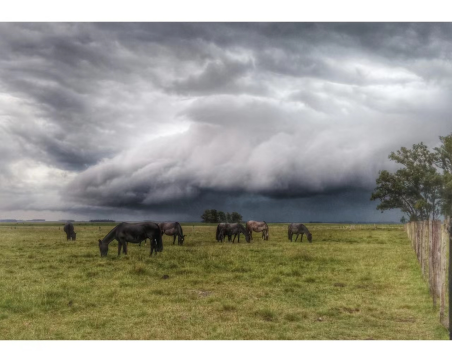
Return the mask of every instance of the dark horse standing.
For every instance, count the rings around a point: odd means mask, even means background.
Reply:
[[[134,243],[139,243],[148,238],[150,239],[150,249],[151,247],[150,256],[151,256],[153,252],[157,253],[163,250],[162,238],[160,228],[156,223],[148,222],[133,224],[123,222],[115,227],[101,240],[99,240],[99,245],[101,256],[107,256],[109,243],[114,240],[118,240],[118,257],[121,252],[121,248],[123,248],[123,253],[127,255],[127,245],[129,242]]]
[[[230,225],[229,223],[219,223],[216,230],[216,240],[219,242],[223,242],[224,236],[227,235],[228,237],[228,241],[231,241],[231,232],[229,231]]]
[[[68,222],[64,225],[64,232],[65,232],[67,236],[67,240],[71,240],[75,241],[76,239],[76,234],[74,231],[74,227],[72,223]]]
[[[230,224],[230,231],[232,236],[233,234],[233,244],[237,235],[238,240],[238,244],[239,242],[241,232],[245,237],[247,242],[250,242],[250,237],[246,229],[243,225],[239,223],[234,223],[236,224]]]
[[[218,225],[216,233],[216,237],[217,241],[219,241],[223,242],[224,236],[227,235],[230,242],[231,240],[231,236],[233,236],[233,238],[232,242],[235,243],[234,242],[237,236],[238,240],[238,244],[239,242],[241,232],[245,237],[247,242],[250,242],[250,238],[248,233],[246,229],[242,224],[238,223],[222,223]]]
[[[185,236],[183,232],[182,228],[179,222],[162,222],[164,223],[159,223],[158,225],[161,231],[161,235],[166,235],[173,236],[173,244],[175,244],[176,236],[178,237],[178,245],[183,245],[184,240]]]
[[[306,234],[307,238],[310,243],[312,242],[312,235],[306,227],[301,223],[292,223],[288,225],[288,238],[291,242],[292,241],[292,237],[295,233],[296,234],[296,238],[295,240],[296,242],[299,235],[300,234],[301,236],[301,241],[302,243],[303,235]]]

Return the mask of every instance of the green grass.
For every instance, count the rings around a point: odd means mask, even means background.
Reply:
[[[164,236],[164,251],[157,256],[149,257],[149,244],[140,246],[130,244],[127,256],[117,257],[117,241],[111,243],[108,257],[100,258],[97,240],[105,235],[114,225],[76,224],[77,242],[67,242],[61,224],[0,224],[0,242],[2,249],[0,268],[0,339],[319,339],[324,340],[347,339],[448,339],[448,333],[440,323],[410,244],[401,226],[349,228],[339,225],[314,224],[308,226],[313,234],[313,244],[287,241],[287,224],[270,224],[270,240],[264,242],[258,232],[249,245],[241,236],[241,244],[215,242],[215,225],[183,224],[186,240],[183,246],[172,245],[172,238]]]

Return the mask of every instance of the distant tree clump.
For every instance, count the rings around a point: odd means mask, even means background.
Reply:
[[[223,211],[218,211],[215,209],[206,209],[201,216],[202,222],[209,223],[213,223],[226,222],[231,223],[231,222],[235,223],[243,221],[242,220],[242,215],[236,212],[228,213],[225,214]]]
[[[242,222],[242,215],[240,215],[240,214],[236,212],[232,212],[231,217],[231,219],[233,223],[237,223]]]
[[[399,209],[408,216],[410,221],[434,219],[440,214],[451,216],[451,150],[451,135],[441,138],[442,146],[431,151],[422,143],[416,144],[410,149],[403,147],[399,150],[390,154],[388,158],[404,166],[394,173],[384,170],[379,172],[379,176],[376,181],[377,186],[371,196],[371,200],[378,200],[382,202],[377,206],[377,210]],[[442,175],[439,171],[443,171]]]
[[[222,211],[220,211],[218,212],[219,222],[224,222],[222,223],[226,222],[227,218],[226,220],[226,216],[224,212]]]

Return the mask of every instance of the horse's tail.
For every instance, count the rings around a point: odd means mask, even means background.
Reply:
[[[288,240],[291,240],[291,225],[292,224],[288,225]]]
[[[248,220],[246,223],[246,227],[245,225],[247,232],[249,232],[250,234],[251,228],[250,223]]]
[[[162,252],[163,250],[162,234],[161,233],[160,229],[159,227],[156,233],[155,238],[157,245],[156,251]],[[151,240],[151,252],[152,254],[152,250],[153,240]]]
[[[161,236],[164,234],[163,225],[163,223],[157,223],[157,225],[158,225]]]
[[[220,234],[219,236],[220,230],[220,224],[218,224],[216,231],[216,239],[218,242],[219,238]]]

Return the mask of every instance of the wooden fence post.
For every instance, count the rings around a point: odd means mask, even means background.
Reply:
[[[433,255],[433,229],[434,223],[433,225],[433,220],[429,220],[429,283],[430,291],[433,297],[433,303],[435,306],[435,300],[433,287],[434,273],[433,264],[434,260]]]
[[[445,325],[444,322],[445,322],[446,286],[446,276],[447,254],[447,241],[449,237],[448,230],[447,220],[445,220],[441,228],[441,234],[440,257],[440,281],[439,279],[440,285],[440,322]]]

